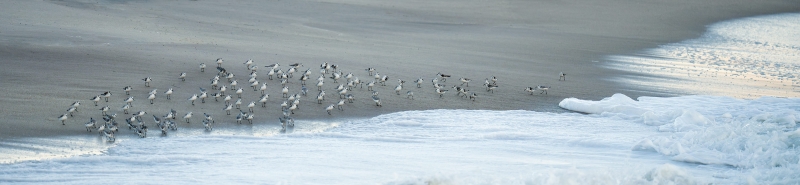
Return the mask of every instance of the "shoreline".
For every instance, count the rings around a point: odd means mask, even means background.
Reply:
[[[390,76],[386,87],[377,87],[385,106],[376,109],[367,91],[358,89],[351,93],[360,98],[333,119],[361,118],[365,119],[384,114],[413,110],[454,109],[485,110],[529,110],[545,112],[569,112],[558,107],[558,102],[568,97],[595,100],[621,92],[633,98],[641,96],[672,96],[679,95],[610,82],[609,78],[639,74],[604,68],[604,56],[634,54],[642,50],[698,37],[705,31],[705,26],[716,22],[758,15],[773,14],[798,10],[800,6],[787,1],[763,3],[733,2],[671,2],[675,6],[663,7],[650,2],[635,5],[611,0],[605,5],[589,4],[561,5],[538,2],[535,10],[521,10],[513,5],[489,8],[493,10],[509,10],[509,16],[501,12],[479,11],[490,15],[471,15],[479,1],[457,5],[445,3],[422,7],[405,4],[372,4],[354,1],[345,3],[281,2],[271,9],[310,5],[313,9],[258,14],[269,19],[253,19],[242,15],[193,17],[217,4],[201,4],[187,8],[176,8],[194,4],[182,2],[103,4],[86,7],[71,3],[27,2],[11,2],[17,10],[4,11],[22,19],[2,21],[12,26],[0,29],[0,35],[9,41],[0,45],[0,52],[7,67],[0,70],[3,78],[12,81],[4,86],[2,115],[5,119],[0,126],[0,139],[86,134],[82,124],[90,117],[99,118],[100,113],[92,103],[88,98],[107,90],[115,94],[107,105],[124,117],[118,109],[124,96],[121,87],[132,85],[137,106],[149,106],[145,120],[151,125],[151,115],[162,115],[174,107],[180,116],[189,111],[194,112],[192,127],[201,127],[202,112],[210,112],[216,120],[234,124],[235,111],[228,117],[220,109],[222,105],[215,102],[193,107],[185,100],[189,94],[199,93],[198,87],[208,88],[207,81],[215,73],[213,59],[222,57],[226,62],[224,66],[235,73],[240,83],[246,83],[248,72],[241,63],[251,57],[259,67],[259,79],[268,81],[271,96],[266,114],[257,113],[256,122],[266,123],[281,114],[277,106],[281,101],[278,81],[265,79],[266,71],[262,66],[278,62],[283,66],[300,61],[312,71],[312,80],[317,77],[316,66],[324,61],[341,66],[347,72],[353,72],[363,81],[372,81],[363,69],[371,66]],[[452,73],[447,86],[457,85],[458,77],[472,78],[470,89],[481,94],[475,103],[452,94],[452,89],[441,99],[434,95],[429,81],[437,72]],[[304,99],[296,119],[326,119],[324,107],[336,102],[331,81],[325,80],[328,98],[324,104],[314,105],[313,81],[309,83],[309,99]],[[57,116],[64,112],[73,101],[81,101],[80,112],[68,120],[66,128],[58,124]],[[414,90],[416,99],[412,101],[393,93],[397,78],[407,81],[403,91]],[[500,88],[494,93],[484,92],[480,84],[490,76],[498,76]],[[554,86],[549,95],[528,95],[523,88],[537,85]],[[160,92],[156,104],[150,107],[145,96],[154,87]],[[713,9],[703,13],[691,11],[721,4],[731,5],[726,9]],[[171,87],[177,90],[171,101],[165,101],[162,92]],[[51,10],[39,17],[24,11],[31,8]],[[415,88],[412,81],[421,76],[426,79],[422,89]],[[149,76],[157,80],[145,88],[140,79]],[[245,104],[258,98],[245,88]],[[185,83],[176,78],[179,72],[187,72],[189,77]],[[560,70],[568,74],[566,82],[557,81]],[[196,66],[203,61],[209,66],[203,74]],[[222,8],[226,10],[249,9],[245,5]],[[332,17],[313,11],[342,13]],[[92,30],[69,24],[89,24]],[[196,19],[210,22],[185,25]],[[300,87],[293,78],[293,92]],[[109,24],[88,23],[95,19]],[[550,7],[566,12],[549,12]],[[188,126],[180,119],[175,119],[183,127]],[[666,24],[652,21],[665,18]],[[177,12],[161,12],[174,7]],[[342,22],[360,19],[367,22]],[[264,21],[264,25],[247,25]],[[64,14],[74,17],[57,18]],[[430,8],[442,8],[432,13]],[[592,17],[594,13],[608,15]],[[667,14],[680,11],[686,14]],[[339,10],[353,10],[345,14]]]

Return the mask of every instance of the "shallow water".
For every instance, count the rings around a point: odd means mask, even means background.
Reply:
[[[127,130],[121,130],[118,140],[103,152],[70,157],[18,162],[0,165],[0,182],[73,184],[117,182],[136,183],[199,183],[216,182],[290,184],[420,184],[434,183],[455,184],[654,184],[669,182],[681,184],[758,182],[763,183],[800,183],[797,176],[800,135],[796,123],[800,99],[764,98],[756,100],[742,100],[724,97],[696,96],[665,98],[644,97],[636,102],[621,94],[599,102],[568,99],[561,103],[564,108],[581,111],[592,108],[594,114],[562,113],[547,113],[527,111],[447,110],[411,111],[388,114],[368,119],[334,121],[300,121],[287,133],[280,133],[279,127],[260,125],[219,128],[208,134],[202,130],[182,129],[167,137],[151,136],[140,140]]]
[[[625,83],[649,87],[660,90],[678,92],[682,94],[691,92],[702,94],[732,96],[751,99],[764,96],[793,97],[800,97],[800,13],[787,13],[738,19],[720,22],[708,26],[708,31],[701,37],[677,43],[668,44],[652,49],[646,50],[636,55],[621,55],[608,57],[610,68],[642,73],[646,75],[620,77],[614,80]]]

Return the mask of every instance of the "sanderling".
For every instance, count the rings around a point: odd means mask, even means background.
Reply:
[[[262,107],[266,107],[266,104],[269,98],[269,94],[263,94],[260,99],[259,102],[262,103]]]
[[[183,118],[184,118],[187,123],[190,123],[190,119],[192,116],[192,112],[187,112]]]
[[[199,95],[195,94],[188,99],[189,100],[190,100],[193,106],[195,105],[194,102],[198,97],[198,96]]]
[[[123,110],[124,114],[128,114],[128,110],[130,109],[130,105],[126,104],[122,106],[121,109]]]
[[[462,85],[466,84],[467,87],[469,87],[469,83],[471,80],[472,79],[464,78],[463,78],[458,79],[462,82],[461,86]]]
[[[536,87],[538,90],[543,91],[539,93],[541,94],[543,93],[547,94],[547,90],[551,87],[547,86],[540,85]]]
[[[62,115],[57,118],[61,121],[62,121],[62,125],[65,125],[65,122],[68,118],[68,113],[66,113]]]
[[[101,95],[105,100],[105,102],[108,102],[108,98],[113,95],[112,94],[110,91],[105,91],[107,92],[103,92]]]
[[[99,96],[92,97],[94,98],[88,99],[94,102],[95,106],[98,106],[97,102],[98,102],[102,99],[101,96],[97,95]]]
[[[133,107],[132,104],[132,103],[134,100],[134,99],[132,96],[127,98],[123,101],[126,103],[132,107]]]
[[[221,67],[221,65],[224,61],[223,62],[222,58],[218,58],[217,60],[216,58],[216,62],[218,65],[218,67]]]
[[[526,93],[527,92],[530,92],[530,96],[531,94],[532,96],[535,91],[535,88],[533,87],[529,87],[525,88]]]
[[[446,82],[446,79],[452,76],[450,75],[443,74],[441,73],[437,73],[437,77],[442,78],[441,82],[442,80],[442,82]]]
[[[186,75],[185,71],[184,73],[183,71],[179,76],[179,78],[183,81],[185,81]]]
[[[206,67],[205,63],[201,63],[199,66],[201,72],[205,72],[204,71]]]
[[[144,82],[146,87],[150,87],[150,82],[153,80],[149,77],[147,77],[141,80],[145,81]]]
[[[325,109],[330,116],[331,114],[331,110],[335,109],[334,108],[334,104],[330,104],[327,108],[326,106],[326,109]]]
[[[173,93],[173,89],[171,88],[168,89],[168,90],[163,93],[166,95],[166,99],[171,99],[171,94]]]

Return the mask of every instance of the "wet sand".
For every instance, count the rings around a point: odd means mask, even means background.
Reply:
[[[234,126],[236,110],[225,116],[224,103],[211,100],[192,106],[187,99],[201,87],[210,89],[210,80],[216,73],[215,58],[224,58],[223,67],[234,73],[244,91],[243,106],[258,99],[260,93],[251,89],[247,82],[249,72],[243,63],[252,58],[258,66],[258,80],[269,84],[270,99],[266,108],[256,107],[254,124],[278,124],[281,97],[279,80],[267,80],[267,65],[279,62],[286,71],[289,63],[303,63],[301,70],[311,69],[312,75],[308,83],[309,97],[303,97],[294,119],[338,119],[350,117],[366,117],[406,110],[451,109],[524,110],[563,112],[556,104],[564,98],[598,99],[622,92],[631,97],[681,95],[613,82],[610,78],[637,75],[604,67],[604,57],[614,54],[623,54],[700,36],[709,23],[735,18],[800,10],[800,4],[792,1],[652,1],[635,2],[610,0],[593,2],[573,1],[407,1],[393,2],[348,0],[344,1],[246,1],[227,2],[201,1],[22,1],[0,2],[5,19],[0,19],[0,55],[2,84],[0,100],[0,138],[37,137],[86,134],[83,124],[91,117],[98,119],[102,116],[99,108],[107,105],[122,118],[131,117],[120,110],[126,96],[121,87],[133,86],[132,96],[136,99],[130,112],[146,111],[145,120],[152,125],[152,115],[162,116],[171,109],[177,110],[180,117],[190,111],[194,113],[191,125],[178,118],[182,127],[201,127],[202,112],[213,114],[217,128]],[[328,116],[323,108],[338,102],[338,95],[334,89],[338,84],[329,79],[325,81],[326,99],[321,105],[316,103],[316,79],[319,75],[319,64],[328,62],[366,82],[374,80],[364,69],[371,67],[389,78],[385,86],[375,86],[383,102],[382,108],[375,106],[366,87],[353,89],[356,101]],[[461,77],[472,79],[467,89],[480,95],[475,101],[457,97],[452,89],[441,98],[435,94],[430,81],[439,72],[452,75],[444,84],[449,87],[462,84],[457,80]],[[79,111],[62,126],[57,117],[65,112],[73,101],[82,101]],[[538,85],[552,86],[547,95],[526,93],[522,89]],[[493,94],[483,88],[484,78],[497,77],[499,86]],[[114,96],[96,106],[88,99],[110,90]],[[299,93],[300,84],[297,72],[290,81],[291,93]],[[147,93],[156,88],[159,93],[154,105],[148,104]],[[398,78],[407,81],[399,96],[394,93]],[[422,88],[416,88],[412,81],[420,77],[425,78]],[[169,88],[175,89],[171,100],[166,100],[163,92]],[[145,87],[141,78],[152,77],[151,87]],[[558,73],[563,71],[568,74],[566,81],[559,81]],[[408,89],[414,92],[414,100],[406,99],[405,93]],[[177,78],[182,71],[189,74],[185,82]],[[204,73],[198,69],[200,62],[209,65]],[[223,77],[220,85],[229,85]]]

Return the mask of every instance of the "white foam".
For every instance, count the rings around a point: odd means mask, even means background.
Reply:
[[[797,126],[798,115],[796,111],[800,106],[800,98],[778,98],[766,97],[754,100],[740,100],[724,97],[702,96],[689,96],[685,97],[664,98],[642,97],[637,102],[609,100],[593,101],[571,99],[565,99],[561,105],[566,109],[582,111],[591,109],[593,113],[602,115],[623,114],[629,119],[643,124],[656,126],[658,130],[667,134],[657,134],[642,140],[631,148],[636,151],[653,151],[669,157],[673,160],[692,163],[726,165],[748,169],[771,169],[776,172],[798,168],[800,151],[797,146],[800,146],[800,131]],[[627,106],[626,110],[649,110],[637,116],[630,111],[619,111],[619,106]],[[774,182],[770,175],[755,177],[760,181]],[[800,179],[794,176],[795,182]],[[570,102],[582,102],[576,104]]]

